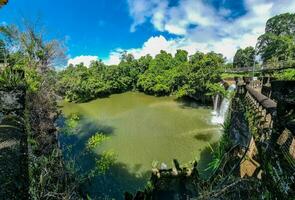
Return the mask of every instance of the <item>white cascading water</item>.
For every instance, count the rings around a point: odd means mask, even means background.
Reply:
[[[219,97],[221,95],[217,94],[214,98],[214,111],[215,113],[218,109]]]
[[[220,107],[218,110],[218,106],[215,106],[216,105],[218,105],[219,98],[216,98],[220,95],[218,95],[214,98],[214,107],[214,111],[212,112],[213,116],[211,120],[212,123],[215,124],[223,124],[226,116],[227,112],[228,111],[230,102],[229,99],[225,98],[223,98],[221,104],[220,103]],[[228,87],[227,91],[234,91],[236,87],[237,86],[233,84]]]

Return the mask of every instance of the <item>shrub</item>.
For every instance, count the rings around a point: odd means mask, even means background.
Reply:
[[[24,85],[24,80],[20,73],[19,73],[15,71],[10,67],[7,67],[1,72],[0,77],[0,87],[11,89],[13,89],[19,86]]]

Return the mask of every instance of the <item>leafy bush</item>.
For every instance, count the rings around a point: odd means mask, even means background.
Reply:
[[[282,72],[279,72],[275,74],[275,77],[280,80],[295,80],[295,69],[288,69]]]
[[[65,170],[65,167],[61,161],[61,154],[60,150],[55,148],[50,155],[46,156],[45,155],[39,156],[35,156],[34,154],[30,154],[29,161],[29,172],[30,184],[29,191],[31,199],[35,200],[44,199],[78,199],[79,197],[76,191],[79,186],[79,182],[78,177],[73,175],[74,173]],[[68,173],[67,175],[64,173]]]
[[[222,137],[219,142],[218,146],[216,148],[212,148],[210,145],[211,150],[213,154],[213,159],[208,165],[208,166],[207,170],[211,169],[212,170],[216,170],[219,166],[225,153],[228,151],[231,146],[232,145],[229,137],[227,133],[224,133]]]
[[[31,92],[36,92],[40,87],[42,80],[42,78],[40,74],[34,69],[28,68],[30,67],[24,67],[25,75],[25,79],[28,91]]]
[[[215,96],[217,94],[221,95],[224,99],[227,95],[227,92],[222,84],[218,83],[209,83],[207,87],[209,91],[206,95],[213,96]]]
[[[15,71],[10,67],[6,67],[1,73],[0,71],[0,87],[5,88],[7,88],[12,89],[22,85],[24,85],[24,80],[20,73],[18,73]]]

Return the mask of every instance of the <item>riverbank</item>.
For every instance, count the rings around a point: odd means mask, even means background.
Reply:
[[[0,192],[0,199],[55,199],[63,199],[69,197],[72,199],[80,199],[78,184],[72,173],[65,164],[59,148],[56,136],[56,128],[54,123],[57,115],[58,115],[55,100],[48,96],[47,90],[41,90],[35,93],[27,92],[26,87],[15,87],[13,88],[1,88],[0,93],[0,168],[1,175],[0,178],[1,185]]]

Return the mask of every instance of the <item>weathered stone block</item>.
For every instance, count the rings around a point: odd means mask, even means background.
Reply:
[[[24,108],[24,91],[20,90],[13,90],[11,91],[0,91],[0,111],[9,112],[9,111],[20,110]]]

